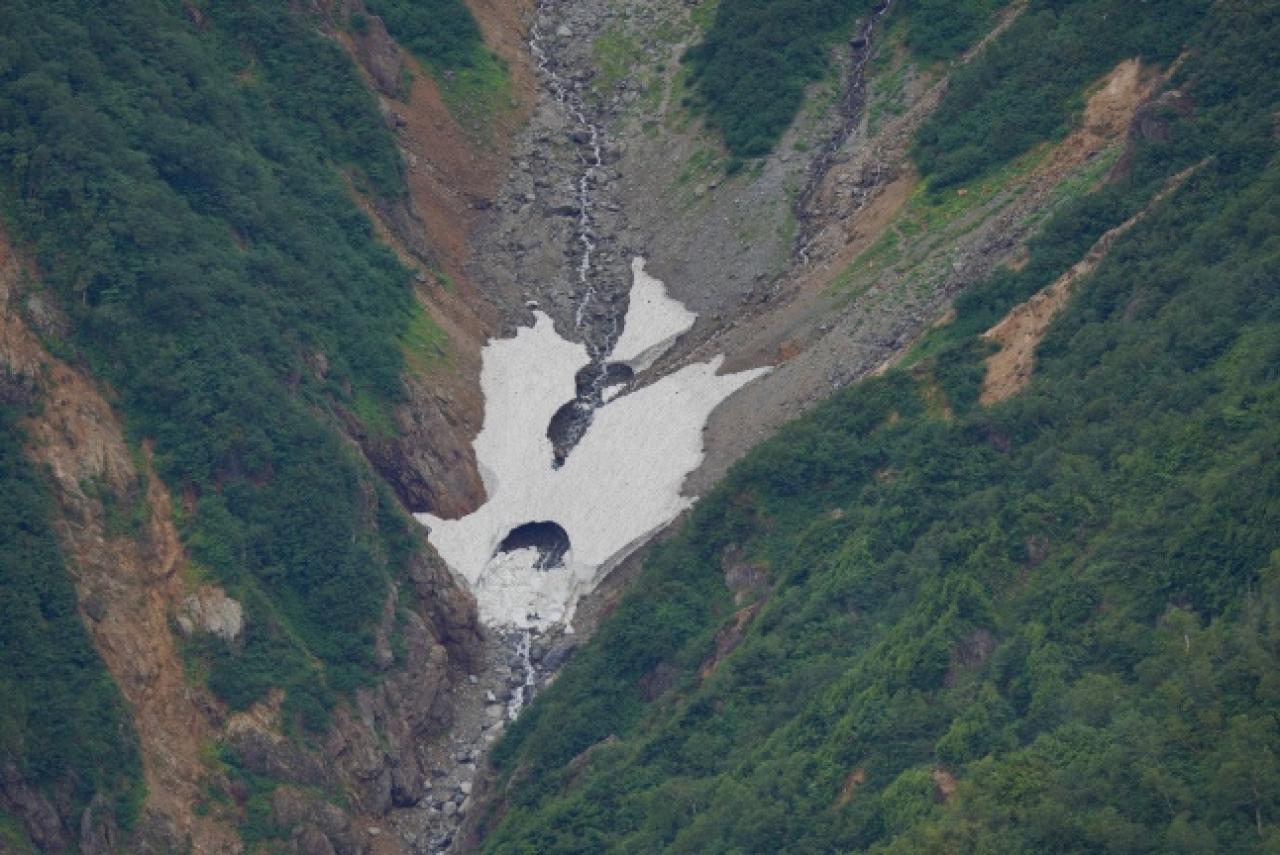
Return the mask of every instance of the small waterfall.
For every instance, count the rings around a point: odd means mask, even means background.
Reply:
[[[588,153],[579,152],[579,159],[584,169],[577,182],[577,200],[578,204],[577,237],[582,249],[577,269],[579,283],[582,287],[582,295],[575,311],[575,329],[582,330],[590,305],[595,295],[595,289],[590,277],[592,258],[595,248],[595,235],[592,214],[592,190],[603,162],[603,149],[599,127],[588,118],[585,112],[581,95],[562,78],[551,65],[549,56],[543,47],[541,31],[536,19],[530,30],[530,49],[540,72],[546,80],[552,95],[588,139]],[[541,13],[543,7],[540,3],[537,11]]]
[[[526,629],[519,634],[516,644],[516,652],[524,672],[524,681],[522,685],[515,688],[507,705],[507,717],[509,721],[514,721],[524,706],[532,700],[536,683],[536,671],[531,660],[532,630]]]
[[[615,312],[607,329],[596,333],[587,326],[588,314],[597,297],[597,288],[592,276],[592,259],[597,246],[593,214],[593,194],[604,159],[601,129],[588,117],[579,88],[565,79],[557,72],[546,49],[538,19],[544,11],[545,3],[539,2],[530,32],[530,50],[539,71],[552,95],[576,126],[575,139],[585,138],[585,143],[579,143],[578,157],[583,169],[576,183],[578,214],[576,225],[577,240],[582,248],[576,269],[580,295],[574,311],[575,330],[581,335],[591,359],[589,379],[576,398],[566,406],[571,417],[560,420],[560,434],[552,440],[558,450],[553,465],[558,467],[589,426],[595,409],[602,405],[604,389],[608,379],[607,358],[620,332],[619,320]]]

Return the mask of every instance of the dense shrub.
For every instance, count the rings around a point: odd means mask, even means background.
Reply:
[[[840,37],[848,35],[855,21],[881,5],[870,0],[738,0],[717,5],[714,21],[701,42],[686,53],[684,60],[691,72],[697,106],[720,133],[735,159],[767,155],[790,125],[803,101],[806,87],[829,72],[830,51]],[[995,10],[1004,5],[1004,0],[901,0],[890,8],[891,20],[906,19],[907,45],[923,60],[950,59],[983,34]]]
[[[1035,144],[1065,134],[1074,113],[1081,107],[1084,87],[1130,56],[1167,65],[1185,46],[1188,34],[1202,24],[1211,0],[1177,0],[1159,3],[1136,3],[1129,0],[1033,0],[1019,19],[972,62],[953,71],[943,102],[921,129],[915,145],[915,159],[935,190],[966,181],[1029,150]]]
[[[57,0],[7,4],[0,11],[0,200],[11,231],[34,246],[44,277],[71,314],[70,347],[117,391],[132,439],[153,439],[158,472],[184,501],[183,534],[193,557],[252,609],[247,648],[210,652],[211,684],[238,708],[272,685],[295,687],[289,703],[305,703],[315,724],[315,704],[364,680],[371,653],[369,632],[404,553],[389,540],[404,537],[402,516],[388,510],[386,493],[340,437],[328,412],[360,397],[384,408],[400,397],[401,335],[415,309],[406,272],[377,240],[343,185],[343,172],[366,192],[391,199],[404,192],[401,164],[390,135],[349,59],[302,10],[273,3],[212,0],[191,16],[178,4],[141,0],[107,5]]]
[[[825,71],[828,50],[837,35],[848,28],[855,17],[871,8],[867,0],[743,0],[718,4],[714,21],[701,43],[687,51],[684,60],[690,68],[701,104],[711,124],[721,132],[730,151],[739,158],[766,155],[789,125],[803,99],[805,87]]]
[[[367,7],[383,19],[390,33],[402,44],[424,61],[437,69],[465,68],[475,64],[483,47],[481,33],[475,20],[462,0],[367,0]]]

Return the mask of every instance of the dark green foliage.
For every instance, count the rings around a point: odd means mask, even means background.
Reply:
[[[68,813],[77,814],[95,794],[102,794],[113,806],[117,823],[127,827],[133,820],[142,798],[142,778],[136,740],[118,691],[93,647],[77,612],[75,592],[66,571],[50,521],[52,503],[46,488],[24,457],[15,420],[19,415],[7,406],[0,409],[0,581],[0,765],[12,762],[28,781],[52,794],[70,791],[73,802]],[[0,832],[0,849],[6,839]]]
[[[10,4],[0,9],[0,195],[9,225],[34,248],[48,284],[62,297],[74,320],[73,346],[117,392],[133,438],[154,440],[158,472],[195,506],[182,522],[190,553],[240,599],[253,601],[248,647],[211,656],[212,684],[240,707],[273,683],[322,699],[360,683],[370,659],[369,627],[404,556],[402,518],[334,429],[328,411],[362,394],[384,406],[401,395],[399,336],[414,309],[406,272],[373,237],[369,223],[347,196],[339,171],[373,194],[391,198],[403,192],[400,160],[373,103],[346,56],[300,10],[270,2],[206,2],[198,25],[177,4],[146,0],[106,5],[66,1]]]
[[[841,37],[848,36],[855,21],[882,4],[868,0],[739,0],[718,4],[712,25],[701,43],[689,50],[684,59],[691,71],[698,107],[720,133],[734,159],[768,155],[791,123],[803,101],[805,88],[829,71],[830,50]],[[892,17],[907,19],[907,45],[923,60],[951,59],[984,33],[994,13],[1006,0],[900,0],[890,9]]]
[[[1181,52],[1191,31],[1202,23],[1211,0],[1174,0],[1160,3],[1125,0],[1032,0],[1024,14],[974,61],[953,71],[945,98],[919,132],[914,158],[934,190],[966,181],[1027,151],[1036,144],[1065,134],[1074,113],[1082,106],[1081,94],[1086,85],[1104,74],[1125,58],[1138,57],[1147,62],[1168,64]]]
[[[905,0],[903,12],[909,19],[906,31],[906,44],[913,54],[925,60],[945,60],[954,58],[983,36],[991,24],[993,13],[1006,4],[1006,0]]]
[[[915,364],[847,390],[752,453],[696,510],[679,536],[655,549],[636,588],[553,685],[512,728],[493,756],[511,782],[505,814],[485,842],[493,852],[894,852],[1271,851],[1280,841],[1280,456],[1280,162],[1267,118],[1280,107],[1280,68],[1265,58],[1280,38],[1278,3],[1220,2],[1179,85],[1198,93],[1197,115],[1174,126],[1172,142],[1139,147],[1130,178],[1072,206],[1048,225],[1024,271],[999,275],[961,300],[956,321],[924,341]],[[1042,341],[1031,388],[992,409],[974,404],[986,347],[975,335],[1070,266],[1101,234],[1143,208],[1172,175],[1204,159],[1204,166],[1117,244]],[[768,568],[770,584],[740,646],[703,677],[719,632],[737,619],[722,577],[725,551]],[[941,766],[960,783],[944,805],[934,771]],[[956,415],[945,419],[934,401],[940,387]]]
[[[432,67],[440,70],[473,66],[484,47],[481,33],[477,24],[463,0],[368,0],[367,7],[382,18],[388,30],[399,42]]]
[[[827,52],[837,35],[848,29],[854,18],[870,9],[868,0],[739,0],[718,5],[713,23],[702,42],[684,55],[709,122],[721,132],[731,153],[739,157],[757,157],[768,153],[789,125],[803,99],[805,87],[824,73],[828,59]]]

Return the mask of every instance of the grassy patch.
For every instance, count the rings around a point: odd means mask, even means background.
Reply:
[[[966,226],[973,227],[980,221],[967,219],[994,202],[1020,180],[1040,166],[1051,154],[1047,148],[1026,155],[992,176],[940,194],[931,193],[925,183],[917,187],[899,213],[878,240],[860,255],[833,280],[832,289],[854,297],[887,268],[896,267],[901,273],[918,273],[917,267],[927,261],[938,247],[963,234]]]
[[[420,304],[414,311],[412,318],[401,339],[407,369],[416,374],[425,373],[437,368],[449,358],[449,339],[443,330]]]
[[[495,119],[510,109],[510,75],[505,63],[498,56],[486,51],[467,66],[451,70],[441,76],[439,83],[445,103],[456,120],[480,139],[491,142]]]
[[[390,407],[385,401],[365,391],[358,391],[352,396],[351,411],[365,428],[373,435],[380,438],[390,438],[396,434],[396,428]]]
[[[593,43],[592,48],[593,63],[598,72],[591,86],[597,95],[609,93],[619,81],[635,74],[645,55],[643,48],[637,39],[621,28],[611,27],[600,34]]]

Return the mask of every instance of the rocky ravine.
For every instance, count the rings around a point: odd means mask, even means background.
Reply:
[[[411,562],[412,589],[404,598],[390,593],[386,618],[375,639],[377,658],[386,670],[381,682],[357,692],[355,710],[338,709],[327,737],[312,748],[286,738],[279,718],[279,694],[235,716],[187,676],[178,649],[178,634],[211,633],[233,644],[245,628],[241,606],[216,587],[193,577],[173,523],[170,497],[143,457],[140,465],[124,441],[121,423],[91,379],[45,352],[34,329],[55,333],[63,322],[45,293],[22,283],[39,281],[0,236],[0,374],[7,394],[37,405],[27,423],[29,455],[48,471],[59,511],[55,523],[90,634],[129,708],[139,737],[148,795],[133,842],[144,851],[239,852],[234,823],[214,811],[201,815],[195,808],[210,787],[238,797],[237,789],[207,757],[206,746],[217,740],[236,750],[246,770],[284,782],[273,795],[273,820],[291,833],[301,852],[366,851],[375,845],[379,819],[395,806],[417,804],[431,789],[431,765],[422,748],[447,727],[452,719],[451,683],[475,668],[482,653],[473,604],[434,555],[422,553]],[[58,851],[77,839],[84,852],[114,852],[125,841],[89,809],[82,817],[67,816],[10,770],[0,776],[0,804],[24,820],[41,846]],[[112,533],[104,498],[146,507],[141,532]],[[404,663],[395,667],[390,640],[397,602],[411,607],[402,613]],[[348,793],[351,806],[343,812],[315,794],[321,791]]]
[[[532,306],[547,312],[566,336],[607,341],[623,308],[626,260],[643,254],[674,295],[700,315],[698,323],[656,367],[649,382],[700,359],[727,351],[726,371],[776,364],[775,373],[746,387],[717,410],[706,433],[707,459],[684,487],[693,496],[706,490],[749,448],[821,399],[898,358],[929,325],[944,317],[953,297],[1003,263],[1016,264],[1022,244],[1050,210],[1104,175],[1122,151],[1136,112],[1158,87],[1160,75],[1125,63],[1096,87],[1080,129],[1062,142],[1029,155],[1028,166],[989,186],[957,190],[964,202],[938,215],[939,204],[922,202],[909,154],[910,139],[945,93],[946,68],[919,68],[871,18],[832,56],[841,76],[832,92],[819,88],[773,156],[733,176],[705,165],[716,144],[679,108],[675,59],[698,34],[690,8],[682,3],[587,2],[540,5],[535,26],[544,65],[570,86],[594,134],[554,97],[544,97],[517,145],[511,172],[479,234],[483,236],[470,268],[476,281],[505,308],[505,335],[529,321]],[[583,290],[577,277],[583,208],[575,178],[590,164],[592,264],[598,299],[586,313],[588,328],[575,324]],[[908,246],[892,263],[855,263],[905,219],[935,216],[934,233]],[[586,629],[608,606],[640,562],[628,561],[581,607]],[[600,43],[632,45],[628,71],[619,78],[603,73]],[[1023,11],[1014,3],[960,63],[971,59]],[[587,154],[602,140],[600,165]]]
[[[910,209],[917,181],[907,158],[908,139],[940,99],[945,79],[938,69],[904,68],[902,91],[887,94],[862,73],[882,48],[875,29],[832,54],[841,76],[829,94],[820,87],[773,157],[730,177],[716,143],[679,107],[678,56],[699,34],[694,8],[678,0],[549,0],[538,7],[472,2],[487,37],[512,67],[518,105],[510,117],[511,151],[481,146],[451,117],[434,82],[404,55],[377,21],[357,42],[335,29],[363,69],[409,164],[410,202],[396,206],[360,199],[382,236],[419,275],[419,298],[450,339],[449,368],[416,371],[394,441],[368,436],[353,418],[345,427],[410,510],[460,518],[485,500],[471,445],[484,416],[479,384],[482,345],[532,322],[535,302],[567,340],[585,342],[597,373],[617,339],[627,307],[633,256],[646,256],[651,269],[700,320],[651,372],[654,378],[725,351],[732,371],[777,364],[779,369],[729,400],[711,419],[705,465],[685,484],[692,495],[709,488],[733,461],[787,419],[902,352],[960,290],[1013,257],[1042,214],[1063,199],[1062,188],[1119,150],[1134,113],[1156,87],[1147,69],[1119,69],[1091,104],[1085,127],[1030,172],[982,197],[963,216],[895,263],[876,268],[853,264]],[[376,686],[360,692],[320,745],[306,748],[283,737],[277,697],[235,717],[184,679],[174,633],[242,632],[237,604],[215,588],[189,579],[160,481],[139,470],[121,437],[118,420],[90,380],[42,351],[31,329],[59,322],[55,307],[14,289],[16,262],[8,248],[0,347],[7,384],[46,403],[32,429],[32,458],[50,465],[61,512],[59,524],[87,624],[138,723],[150,796],[140,839],[153,850],[236,851],[229,823],[192,811],[202,786],[229,786],[201,756],[203,740],[225,740],[253,771],[286,782],[273,796],[273,816],[299,851],[434,852],[465,849],[488,782],[484,755],[505,724],[571,654],[581,635],[480,630],[472,597],[434,554],[425,552],[414,562],[404,665],[391,668],[392,593],[377,650],[388,671]],[[101,500],[83,493],[85,476],[148,505],[147,536],[130,544],[107,537]],[[64,817],[7,773],[0,778],[0,799],[56,840],[94,817]],[[576,628],[587,631],[640,562],[633,557],[584,604]],[[601,43],[631,45],[625,74],[604,73]],[[901,109],[877,124],[857,105],[896,97]],[[316,3],[323,16],[349,15],[357,0]],[[577,400],[589,412],[600,404],[601,389],[589,381]],[[350,794],[346,812],[314,795],[318,788]],[[110,848],[114,831],[103,827],[88,838]],[[392,84],[407,67],[415,79],[407,92]],[[898,69],[904,57],[878,57]]]

